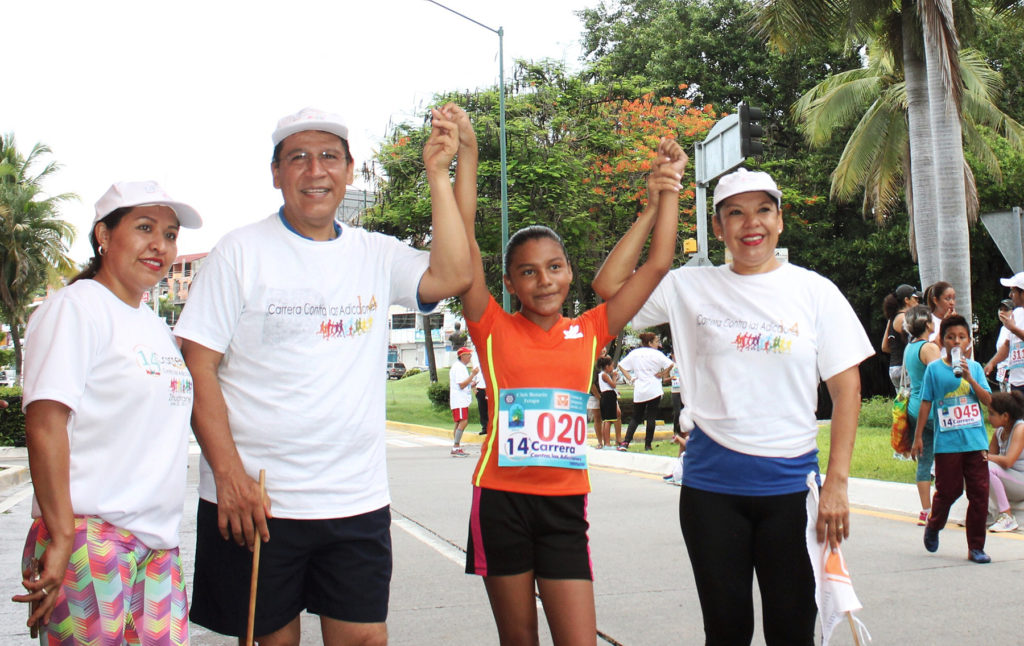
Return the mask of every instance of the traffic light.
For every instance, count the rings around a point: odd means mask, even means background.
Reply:
[[[738,107],[740,130],[741,156],[745,158],[763,153],[764,148],[762,143],[759,139],[764,133],[762,126],[757,123],[764,115],[762,109],[741,103]]]

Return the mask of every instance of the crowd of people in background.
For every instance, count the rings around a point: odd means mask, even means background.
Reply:
[[[935,552],[952,503],[966,490],[969,505],[966,520],[969,559],[980,564],[991,560],[984,550],[986,526],[989,532],[1013,531],[1019,527],[1012,506],[1024,502],[1024,462],[1021,455],[1024,444],[1024,409],[1020,408],[1024,399],[1024,272],[999,281],[1010,293],[999,304],[997,314],[1000,326],[994,355],[983,365],[974,360],[975,342],[973,325],[956,312],[956,292],[951,284],[942,280],[932,284],[922,294],[912,285],[902,284],[882,300],[886,326],[881,349],[889,355],[889,376],[895,388],[908,388],[907,414],[914,437],[910,456],[917,461],[916,480],[921,506],[918,524],[925,527],[923,541],[927,550]],[[990,438],[984,421],[994,430]],[[991,378],[997,392],[992,394]]]

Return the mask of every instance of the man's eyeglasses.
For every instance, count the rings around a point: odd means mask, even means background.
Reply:
[[[325,150],[318,153],[313,153],[306,151],[298,151],[291,153],[286,156],[284,161],[289,167],[300,168],[305,168],[310,166],[315,155],[321,165],[325,167],[332,168],[342,165],[344,161],[344,156],[341,151],[329,150]]]

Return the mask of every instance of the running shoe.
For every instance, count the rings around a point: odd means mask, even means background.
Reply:
[[[989,526],[988,530],[993,533],[1004,532],[1009,532],[1015,530],[1019,527],[1018,523],[1011,514],[1003,512],[993,524]]]
[[[923,540],[926,550],[930,552],[936,552],[939,545],[939,530],[936,530],[926,527],[924,531],[924,535]]]
[[[980,564],[984,564],[991,563],[991,557],[984,552],[983,550],[979,549],[971,549],[969,553],[968,559],[973,562]]]
[[[463,448],[457,447],[452,449],[450,455],[453,457],[469,457],[469,454],[462,449]]]
[[[929,511],[923,510],[919,514],[919,518],[917,524],[919,526],[925,526],[927,523],[928,515]]]
[[[617,450],[623,452],[629,451],[628,450],[628,444],[624,443],[622,443],[618,445]]]

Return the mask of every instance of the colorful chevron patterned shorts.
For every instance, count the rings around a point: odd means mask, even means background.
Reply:
[[[130,532],[116,527],[97,517],[76,517],[74,546],[49,624],[40,628],[40,643],[49,646],[81,644],[113,645],[130,644],[144,646],[183,646],[189,643],[187,598],[178,549],[156,550],[148,548]],[[32,558],[40,558],[51,539],[41,519],[36,519],[30,528],[23,555],[22,569],[29,567]]]

